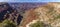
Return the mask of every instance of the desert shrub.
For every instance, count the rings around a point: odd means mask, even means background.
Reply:
[[[0,22],[0,27],[16,27],[15,23],[11,22],[13,21],[8,20],[4,20],[1,24]]]

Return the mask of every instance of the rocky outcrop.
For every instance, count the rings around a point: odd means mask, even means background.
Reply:
[[[11,12],[13,10],[9,5],[8,3],[1,3],[0,6],[0,11],[1,9],[0,14],[0,22],[4,20],[3,16],[4,18],[4,16],[7,12],[7,11]]]
[[[19,25],[23,17],[24,16],[22,16],[18,13],[16,9],[14,9],[7,3],[1,3],[0,6],[0,11],[1,9],[0,14],[0,22],[4,21],[6,19],[13,21],[15,23],[17,24],[15,25]]]

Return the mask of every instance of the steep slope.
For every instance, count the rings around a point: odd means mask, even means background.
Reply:
[[[60,10],[59,12],[60,8],[60,3],[48,3],[48,4],[40,7],[34,8],[36,9],[32,9],[28,11],[27,10],[24,18],[24,19],[21,26],[23,27],[27,27],[25,26],[34,20],[37,20],[38,19],[45,24],[48,24],[49,25],[50,23],[51,27],[60,27],[60,21],[59,23],[60,19]]]

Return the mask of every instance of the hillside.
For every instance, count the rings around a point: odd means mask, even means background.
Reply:
[[[32,9],[34,9],[40,6],[43,6],[44,3],[7,3],[1,2],[0,5],[0,27],[4,27],[3,26],[5,27],[5,25],[9,27],[9,26],[13,27],[14,26],[11,26],[15,24],[16,26],[15,27],[17,26],[18,27],[21,23],[21,21],[26,17],[24,15],[26,11],[28,11]],[[11,24],[12,24],[12,25],[8,25]]]
[[[45,27],[60,27],[60,3],[47,3],[47,5],[41,6],[34,9],[32,9],[28,11],[26,11],[26,13],[24,17],[24,19],[21,26],[23,27],[27,27],[31,24],[34,24],[32,23],[36,21],[33,21],[39,19],[39,21],[44,23],[45,25],[46,26],[42,25]],[[38,25],[37,24],[37,26],[38,26]]]
[[[6,25],[8,25],[8,27],[10,26],[13,27],[14,26],[14,27],[29,27],[29,25],[31,25],[30,27],[32,27],[33,24],[33,27],[34,27],[34,26],[37,27],[38,26],[38,27],[41,27],[42,26],[42,27],[60,27],[60,3],[3,3],[4,2],[0,3],[0,26],[3,27],[4,26],[5,27],[5,23],[8,23]],[[35,23],[40,25],[39,26],[37,25],[37,26],[35,26]],[[39,22],[36,21],[39,21]],[[11,24],[9,25],[9,24]],[[37,23],[36,22],[37,22]],[[40,22],[40,23],[39,23]],[[43,24],[42,24],[43,23]],[[2,26],[1,26],[2,25]]]

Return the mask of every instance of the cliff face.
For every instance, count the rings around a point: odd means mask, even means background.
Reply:
[[[11,12],[12,8],[10,7],[8,3],[1,3],[0,6],[0,21],[2,21],[4,16],[7,12],[7,11]]]
[[[22,16],[17,12],[18,11],[14,9],[7,3],[0,3],[0,22],[2,22],[7,19],[13,21],[15,23],[17,24],[15,25],[19,25],[23,17],[24,16]]]
[[[35,18],[36,20],[35,15],[33,15],[34,14],[34,11],[30,9],[34,9],[38,7],[41,6],[46,3],[4,3],[2,2],[0,3],[0,22],[2,22],[7,19],[10,20],[15,23],[16,25],[19,25],[22,19],[22,18],[25,18],[24,13],[26,15],[26,13],[29,13],[30,15],[27,15],[29,17],[26,19],[26,22],[27,20],[30,20],[29,18],[30,17],[30,18],[33,18],[33,19],[30,19],[33,20]],[[25,13],[25,11],[29,11]],[[29,12],[30,12],[30,13]],[[32,15],[32,16],[31,16]],[[29,21],[30,22],[30,21]],[[28,23],[28,22],[27,22]]]

